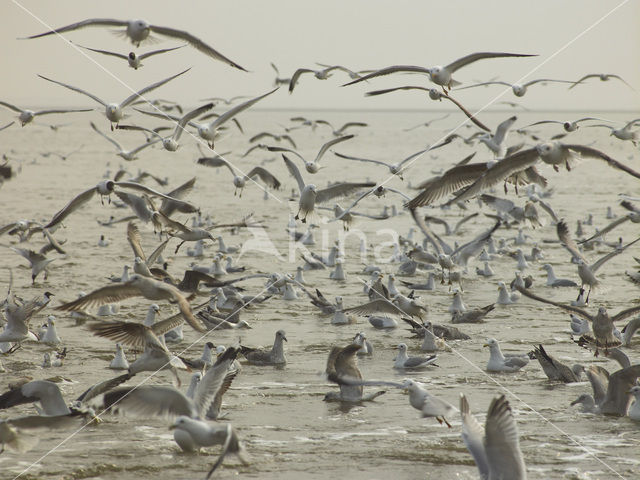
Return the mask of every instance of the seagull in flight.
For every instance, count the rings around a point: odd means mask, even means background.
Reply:
[[[399,72],[428,74],[432,82],[445,88],[446,87],[450,88],[460,83],[451,77],[457,70],[465,66],[482,59],[509,57],[528,57],[536,55],[511,53],[493,52],[476,52],[460,58],[445,66],[435,66],[427,68],[419,66],[406,65],[390,66],[361,77],[350,82],[344,85],[350,85],[373,78]]]
[[[27,109],[22,109],[18,107],[3,101],[0,101],[0,105],[19,113],[19,121],[23,127],[27,124],[31,122],[36,116],[49,114],[66,113],[70,113],[85,112],[93,110],[91,109],[52,109],[46,110],[34,111]],[[0,129],[1,130],[10,126],[14,122]]]
[[[153,33],[178,39],[188,42],[190,45],[208,56],[225,63],[235,68],[246,71],[243,67],[232,61],[189,32],[168,27],[153,25],[142,19],[126,20],[96,18],[81,21],[42,33],[23,38],[26,39],[33,39],[55,34],[60,34],[91,26],[126,27],[125,34],[131,41],[137,47]]]
[[[190,68],[177,74],[160,81],[152,84],[131,95],[120,103],[108,103],[96,96],[82,89],[39,75],[40,78],[59,85],[87,96],[91,98],[105,107],[105,112],[106,116],[111,123],[111,127],[113,131],[113,124],[118,124],[121,119],[125,117],[123,109],[139,98],[144,99],[143,95],[165,84],[190,70]]]
[[[553,82],[554,83],[573,83],[569,81],[550,79],[542,78],[544,79],[536,79],[522,84],[518,83],[512,84],[502,81],[492,81],[475,84],[463,87],[457,88],[456,91],[461,90],[482,86],[491,85],[504,85],[510,87],[512,90],[514,95],[518,97],[523,97],[526,93],[529,86],[539,83]]]
[[[122,158],[127,161],[132,161],[138,159],[137,154],[142,150],[152,145],[161,141],[161,139],[157,139],[148,141],[137,147],[131,150],[126,150],[114,139],[108,136],[98,129],[96,125],[92,122],[90,122],[91,128],[104,138],[115,146],[119,150],[116,154]]]
[[[185,47],[187,44],[176,47],[155,50],[139,55],[132,51],[127,54],[127,55],[109,51],[91,48],[77,44],[78,47],[101,54],[127,60],[129,67],[130,67],[136,70],[143,65],[141,61],[152,56],[176,50]]]
[[[179,146],[178,142],[187,124],[192,120],[200,116],[215,106],[213,103],[208,103],[193,110],[183,115],[178,121],[172,134],[166,137],[162,137],[160,134],[153,130],[142,127],[130,125],[118,125],[117,129],[132,130],[142,130],[161,140],[164,149],[175,153]]]

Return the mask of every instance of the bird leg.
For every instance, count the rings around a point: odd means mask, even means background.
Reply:
[[[175,250],[174,254],[178,254],[177,253],[179,249],[185,242],[186,241],[183,241],[179,244],[178,244]]]

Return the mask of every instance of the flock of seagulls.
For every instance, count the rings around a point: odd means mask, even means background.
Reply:
[[[31,351],[35,341],[49,346],[40,369],[62,368],[74,351],[63,347],[65,331],[73,328],[115,342],[113,359],[103,367],[124,372],[113,378],[101,379],[70,404],[55,382],[30,378],[9,386],[0,396],[0,444],[13,455],[35,449],[40,429],[71,432],[115,413],[167,419],[176,445],[187,453],[222,445],[222,452],[206,474],[211,477],[229,453],[236,455],[245,468],[251,469],[250,445],[241,440],[246,434],[223,422],[223,396],[234,392],[234,383],[253,368],[283,369],[302,352],[291,352],[285,329],[275,330],[272,347],[246,346],[241,339],[228,347],[215,343],[220,330],[243,331],[261,323],[261,309],[278,302],[281,316],[291,301],[305,306],[305,314],[330,317],[331,338],[344,337],[322,353],[328,355],[322,378],[338,388],[325,393],[324,400],[352,408],[371,402],[386,402],[385,389],[365,393],[365,387],[386,387],[408,392],[408,405],[459,435],[484,479],[526,479],[527,459],[520,447],[518,399],[498,389],[488,407],[484,430],[473,414],[464,382],[457,385],[458,407],[446,400],[431,381],[454,354],[464,357],[469,342],[488,347],[487,363],[476,367],[489,378],[532,371],[536,359],[551,385],[589,381],[594,395],[582,394],[573,403],[592,413],[640,419],[640,365],[636,361],[640,306],[628,304],[611,317],[605,289],[615,271],[601,272],[618,255],[630,262],[638,237],[607,244],[602,237],[620,226],[640,223],[640,210],[632,196],[621,203],[628,212],[589,235],[572,236],[568,221],[555,213],[570,211],[551,192],[561,188],[563,175],[580,175],[588,163],[574,167],[581,159],[594,159],[613,168],[608,174],[636,182],[638,170],[608,148],[544,137],[544,125],[561,124],[566,135],[596,127],[608,128],[615,139],[636,143],[640,118],[620,126],[592,115],[574,120],[544,119],[513,130],[521,120],[513,114],[492,128],[457,99],[465,89],[502,84],[522,98],[530,85],[589,88],[591,78],[624,80],[613,74],[588,74],[575,81],[543,78],[515,84],[496,79],[464,86],[459,71],[478,61],[524,61],[535,54],[477,51],[443,66],[395,65],[380,69],[360,70],[320,63],[321,69],[301,67],[284,79],[273,62],[275,87],[260,96],[214,100],[190,110],[172,101],[149,102],[148,94],[188,73],[189,68],[136,91],[120,103],[109,103],[86,90],[39,74],[40,78],[99,102],[111,126],[111,136],[91,120],[90,129],[115,147],[115,154],[127,162],[152,155],[156,162],[182,161],[189,144],[199,142],[201,175],[164,194],[171,180],[146,171],[133,179],[123,167],[64,203],[56,195],[28,220],[17,219],[7,210],[0,232],[5,247],[28,261],[31,277],[27,283],[12,268],[6,297],[2,303],[1,369],[13,375],[11,356]],[[241,114],[287,85],[290,94],[303,87],[302,74],[325,80],[340,72],[350,77],[345,87],[401,73],[425,75],[430,83],[367,92],[371,97],[399,90],[426,92],[432,100],[448,99],[460,110],[403,130],[409,135],[420,127],[432,129],[451,115],[476,131],[467,138],[455,133],[396,162],[383,146],[374,146],[378,159],[369,159],[358,136],[371,128],[368,121],[351,121],[337,128],[327,120],[293,117],[289,125],[254,133],[245,141]],[[549,335],[525,339],[532,350],[516,352],[500,349],[502,327],[490,317],[528,301],[532,309],[543,303],[572,314],[570,330],[580,362],[570,367],[549,353]],[[156,35],[187,43],[178,46],[129,55],[78,45],[91,53],[124,59],[136,71],[145,59],[191,46],[211,58],[241,71],[246,70],[191,33],[138,20],[89,19],[25,38],[33,39],[70,33],[89,27],[120,27],[136,48]],[[116,229],[125,225],[133,256],[120,277],[88,284],[68,277],[64,281],[90,290],[66,302],[55,287],[74,251],[84,250],[85,269],[92,270],[100,248],[111,248],[103,232],[107,225]],[[357,221],[365,225],[389,221],[410,231],[392,242],[393,253],[382,267],[368,264],[372,239],[362,239],[359,252],[337,240],[326,256],[307,251],[315,242],[313,233],[340,219],[346,232]],[[232,173],[234,195],[220,195],[236,212],[248,208],[259,213],[221,221],[210,216],[218,207],[186,200],[196,187],[221,190],[227,181],[202,179],[220,166]],[[288,220],[272,214],[261,220],[263,209],[242,198],[243,188],[260,180],[265,203],[289,181],[294,208]],[[131,209],[128,216],[100,223],[102,235],[93,252],[72,235],[80,223],[94,224],[85,212],[99,199],[103,208]],[[304,251],[279,270],[268,249],[270,229],[282,228]],[[14,112],[23,128],[45,115],[90,112],[94,109],[24,110],[2,100],[0,105]],[[394,351],[386,380],[367,379],[358,364]],[[462,297],[484,285],[497,285],[498,293],[492,303],[467,306]],[[391,193],[402,199],[391,214],[369,215],[352,209],[371,207]],[[131,298],[149,310],[143,323],[130,315],[117,320],[120,304]],[[263,266],[235,265],[231,253],[245,261],[252,240],[259,244]],[[454,165],[444,165],[443,158],[458,137],[468,154]],[[171,372],[173,385],[146,384],[141,373],[165,371]],[[211,230],[254,236],[241,245],[229,245]],[[436,289],[451,297],[449,310],[438,311],[429,299]],[[229,143],[229,137],[243,137],[241,149],[222,154],[213,150],[217,143]],[[36,414],[12,416],[10,408],[34,403]],[[508,264],[516,278],[494,281],[495,271]],[[595,357],[614,358],[622,367],[609,373]],[[201,358],[188,358],[184,345],[204,345]],[[155,318],[165,300],[177,313],[161,320]],[[343,293],[331,301],[320,292],[338,284]],[[483,340],[459,330],[467,325],[483,329]],[[366,316],[372,331],[347,331]],[[543,257],[543,240],[565,248]],[[127,151],[121,141],[144,133],[137,146]],[[548,298],[572,291],[578,298],[566,303]],[[409,326],[418,341],[399,333],[399,319]],[[425,181],[428,157],[442,160]],[[177,262],[184,257],[198,261],[176,273]],[[142,240],[158,242],[152,254],[145,255]],[[585,256],[587,248],[604,254],[591,264]],[[557,278],[553,268],[576,272],[572,278]],[[376,165],[365,179],[353,174],[366,170],[360,164]],[[23,174],[7,169],[6,180],[20,181]],[[264,155],[274,168],[249,163]],[[524,136],[523,143],[508,144],[509,133]],[[366,265],[356,271],[350,261],[358,255]],[[193,371],[188,390],[181,388],[186,371]],[[524,273],[545,270],[546,281]],[[311,145],[321,145],[312,162],[308,154]],[[627,273],[629,281],[640,284],[637,271]],[[321,204],[348,198],[348,206]],[[240,317],[248,311],[255,312],[251,324]],[[3,126],[5,139],[19,127]],[[347,291],[347,285],[356,285],[361,298]],[[444,313],[452,319],[443,324],[434,321]],[[31,329],[48,315],[40,333]],[[153,179],[160,185],[155,189],[141,183]],[[266,283],[251,294],[255,279]],[[328,220],[322,215],[323,208],[334,213]],[[194,246],[178,254],[185,241]],[[320,186],[322,173],[332,181]],[[592,350],[594,357],[584,357],[584,348]],[[634,316],[622,330],[619,322]],[[170,160],[164,150],[180,156]]]

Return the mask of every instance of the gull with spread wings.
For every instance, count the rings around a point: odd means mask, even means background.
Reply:
[[[55,34],[59,34],[91,26],[122,27],[127,28],[123,33],[130,39],[133,44],[139,47],[142,42],[150,37],[151,33],[179,39],[187,42],[193,47],[210,57],[223,62],[235,68],[246,71],[243,67],[232,61],[190,33],[182,30],[150,24],[146,21],[141,19],[125,20],[98,18],[88,19],[55,29],[39,34],[27,37],[24,39],[33,39]]]
[[[301,223],[306,223],[307,217],[317,216],[315,209],[315,203],[322,203],[340,197],[345,196],[357,191],[362,188],[369,188],[376,185],[372,182],[346,183],[338,183],[319,191],[314,184],[306,184],[303,179],[297,166],[288,158],[283,154],[283,159],[290,173],[296,179],[298,186],[300,195],[298,212],[295,217],[296,221],[302,215]]]

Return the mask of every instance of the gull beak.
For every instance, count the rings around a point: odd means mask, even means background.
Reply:
[[[485,347],[489,347],[489,344],[485,343],[484,345],[483,343],[483,349]]]
[[[176,424],[172,424],[168,427],[169,430],[173,430],[178,427],[177,426]]]
[[[283,340],[288,342],[287,338],[286,337],[286,336],[281,337],[283,338]]]
[[[579,399],[577,399],[573,401],[569,404],[572,406],[577,405],[575,404],[579,403]]]

